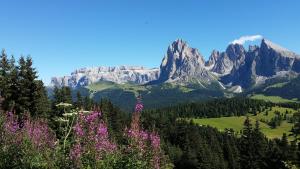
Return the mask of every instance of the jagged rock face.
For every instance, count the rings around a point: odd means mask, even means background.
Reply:
[[[210,57],[209,60],[206,65],[210,71],[214,72],[222,76],[226,75],[230,73],[231,73],[232,69],[238,69],[239,66],[244,63],[245,57],[245,50],[243,46],[239,44],[231,44],[227,47],[226,51],[219,54],[219,52],[213,51],[213,52]]]
[[[218,59],[220,55],[220,52],[216,50],[213,50],[211,55],[210,55],[209,59],[205,64],[205,65],[207,68],[207,69],[211,70],[214,66]]]
[[[152,69],[147,69],[143,67],[137,66],[121,66],[117,67],[105,67],[85,68],[79,69],[70,74],[72,76],[56,77],[52,78],[51,82],[51,86],[61,87],[64,86],[68,86],[73,88],[81,86],[85,86],[101,81],[109,81],[114,82],[119,84],[123,83],[127,83],[127,82],[139,84],[144,84],[150,81],[155,80],[158,78],[159,69],[156,68]]]
[[[256,65],[256,74],[262,76],[272,76],[276,74],[277,72],[282,71],[289,71],[294,70],[292,69],[299,71],[298,70],[294,68],[297,68],[297,66],[293,66],[295,60],[300,60],[295,58],[297,58],[296,54],[273,43],[267,40],[262,40],[260,50],[258,55],[255,59]],[[297,61],[296,62],[297,65]]]
[[[232,61],[233,65],[234,68],[236,69],[241,65],[244,63],[245,57],[246,52],[243,46],[239,44],[231,44],[227,47],[226,52],[226,53],[231,61]]]
[[[241,63],[237,69],[233,69],[230,75],[225,75],[227,76],[222,77],[222,82],[226,84],[241,85],[244,89],[255,85],[263,84],[266,80],[278,77],[289,76],[289,74],[300,73],[300,60],[299,56],[294,53],[267,40],[263,39],[261,43],[260,47],[256,46],[250,46],[248,51],[246,53],[245,57],[244,62]]]
[[[167,51],[166,55],[162,61],[160,68],[160,74],[158,80],[159,83],[166,82],[171,82],[175,81],[180,82],[187,82],[192,79],[196,79],[203,82],[210,82],[214,78],[210,72],[206,70],[205,66],[205,62],[202,55],[198,51],[198,50],[194,48],[190,48],[186,42],[182,40],[177,40],[170,45]]]
[[[222,52],[217,58],[215,62],[215,63],[210,70],[213,72],[214,72],[221,75],[225,75],[230,73],[233,67],[233,63],[225,52]]]

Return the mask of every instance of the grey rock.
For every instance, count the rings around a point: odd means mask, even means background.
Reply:
[[[73,71],[70,76],[58,77],[53,77],[51,81],[51,85],[49,86],[54,86],[58,87],[67,86],[74,88],[82,86],[87,86],[93,83],[104,81],[109,81],[114,82],[119,84],[126,83],[144,84],[150,81],[155,80],[158,78],[159,69],[155,68],[149,69],[139,66],[121,66],[117,67],[104,67],[84,68]]]
[[[189,47],[185,41],[178,39],[171,44],[168,48],[167,53],[163,59],[160,68],[160,72],[159,77],[156,83],[171,82],[175,82],[184,83],[194,81],[201,83],[207,83],[207,84],[216,79],[210,71],[206,70],[205,63],[204,59],[197,49]]]

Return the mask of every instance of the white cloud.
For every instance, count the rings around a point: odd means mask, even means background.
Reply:
[[[235,44],[239,44],[243,45],[245,42],[250,41],[254,41],[260,39],[264,38],[263,37],[262,35],[254,35],[250,36],[243,36],[238,39],[236,39],[230,43]]]

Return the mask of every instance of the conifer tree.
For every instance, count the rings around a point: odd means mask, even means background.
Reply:
[[[9,60],[6,54],[5,50],[2,50],[0,58],[1,59],[0,66],[0,92],[2,96],[5,100],[3,101],[2,106],[4,110],[8,110],[9,108],[9,100],[6,99],[10,97],[9,88],[9,75],[10,65]]]
[[[76,96],[77,96],[76,105],[78,109],[79,107],[79,109],[83,108],[83,100],[80,92],[78,90]]]
[[[250,121],[249,117],[247,117],[244,123],[244,127],[242,133],[242,135],[240,141],[240,146],[241,162],[242,166],[240,166],[244,169],[255,169],[254,159],[254,155],[253,150],[254,149],[253,144],[253,140],[252,135],[253,137],[252,130],[252,125]]]
[[[253,131],[253,137],[252,135],[253,141],[253,150],[254,162],[255,168],[264,168],[266,167],[264,163],[265,154],[267,146],[267,141],[264,135],[260,130],[259,122],[260,121],[256,120],[255,127]]]
[[[12,110],[16,110],[14,111],[19,112],[19,105],[18,100],[20,88],[19,85],[19,75],[18,68],[15,64],[15,60],[13,56],[12,56],[10,60],[10,73],[8,77],[8,82],[9,86],[8,91],[10,93],[8,98],[7,99],[9,103],[9,109]]]
[[[35,81],[36,88],[33,94],[33,98],[32,109],[31,111],[35,114],[32,115],[36,116],[45,117],[49,117],[50,107],[50,103],[47,94],[47,92],[42,81],[38,80]]]

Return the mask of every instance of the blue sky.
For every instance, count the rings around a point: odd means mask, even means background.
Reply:
[[[300,1],[296,0],[207,0],[107,0],[30,0],[23,1],[17,0],[1,1],[0,19],[1,23],[0,30],[0,48],[5,48],[8,54],[13,54],[17,56],[30,54],[34,61],[34,65],[38,70],[40,77],[47,84],[52,76],[67,75],[76,68],[91,66],[138,65],[149,67],[158,67],[170,43],[178,38],[186,40],[190,46],[198,48],[203,55],[207,58],[213,49],[224,50],[231,41],[245,35],[254,35],[259,34],[299,54],[300,48],[299,42],[300,38]]]

